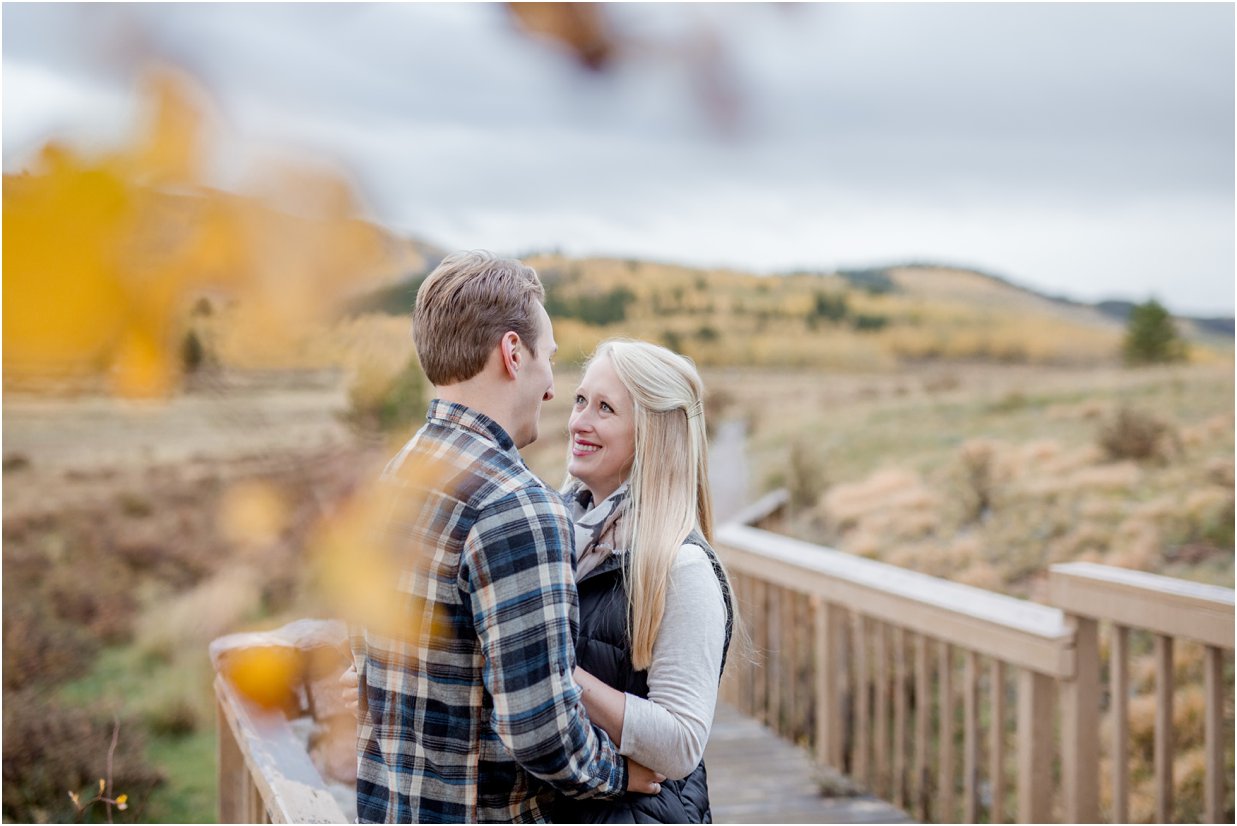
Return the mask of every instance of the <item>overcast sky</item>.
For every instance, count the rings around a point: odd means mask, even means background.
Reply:
[[[1230,4],[1003,4],[621,5],[604,9],[630,47],[608,72],[590,74],[554,45],[520,33],[505,7],[490,4],[46,5],[5,3],[3,13],[3,155],[5,171],[17,170],[52,135],[86,146],[116,145],[134,125],[134,80],[151,57],[170,60],[197,76],[215,103],[216,180],[225,187],[281,153],[330,160],[355,180],[370,218],[447,247],[481,247],[512,255],[545,248],[770,271],[860,266],[915,260],[974,266],[1042,290],[1085,300],[1158,297],[1177,312],[1230,316],[1234,309],[1234,7]],[[694,58],[715,43],[713,63]]]

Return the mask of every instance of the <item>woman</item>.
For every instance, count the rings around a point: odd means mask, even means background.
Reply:
[[[551,817],[559,822],[711,822],[703,755],[714,713],[718,686],[736,617],[725,571],[709,544],[712,524],[701,379],[690,361],[662,347],[644,342],[612,340],[602,343],[586,365],[569,423],[570,452],[565,492],[576,520],[576,552],[580,613],[576,675],[590,719],[605,729],[623,754],[668,777],[657,796],[630,794],[612,801],[559,800]]]

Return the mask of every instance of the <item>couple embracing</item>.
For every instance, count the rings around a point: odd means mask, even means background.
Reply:
[[[709,544],[712,528],[702,382],[691,361],[655,344],[607,340],[592,355],[573,396],[567,484],[553,491],[526,467],[518,450],[537,439],[541,404],[553,398],[554,336],[536,271],[516,261],[470,251],[447,257],[422,284],[416,299],[413,334],[422,368],[435,389],[425,424],[388,465],[382,477],[392,505],[383,529],[399,575],[391,584],[399,611],[392,627],[362,629],[352,636],[359,704],[357,804],[359,822],[711,822],[703,755],[736,616],[725,571]]]

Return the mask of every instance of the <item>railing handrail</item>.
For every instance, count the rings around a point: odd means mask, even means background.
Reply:
[[[1143,572],[1083,562],[1053,564],[1049,570],[1049,591],[1052,602],[1068,612],[1093,619],[1112,622],[1169,636],[1184,638],[1227,649],[1234,649],[1234,590]]]
[[[273,631],[231,634],[211,642],[210,654],[216,673],[214,685],[219,716],[219,822],[324,823],[344,823],[348,820],[309,755],[304,736],[297,733],[282,710],[264,710],[241,694],[226,676],[228,658],[238,652],[255,649],[284,648],[304,653],[323,647],[339,646],[346,637],[346,629],[338,621],[301,619]]]
[[[215,691],[222,718],[219,724],[227,725],[242,756],[250,779],[257,788],[266,818],[272,823],[345,823],[347,819],[339,805],[326,789],[326,783],[309,757],[304,741],[292,729],[287,719],[279,712],[262,712],[238,694],[234,687],[221,675],[215,679]],[[237,818],[235,822],[245,822],[253,818],[251,813]]]
[[[935,638],[1053,677],[1069,677],[1073,675],[1072,636],[1062,610],[935,577],[744,525],[729,523],[717,529],[717,544],[726,550],[725,561],[731,568],[825,600],[891,624],[923,630]]]

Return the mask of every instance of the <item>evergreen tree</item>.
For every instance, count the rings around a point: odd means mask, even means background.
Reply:
[[[1123,356],[1126,364],[1131,366],[1182,361],[1186,359],[1186,346],[1179,334],[1171,315],[1158,301],[1153,299],[1134,307],[1129,314],[1123,346]]]

